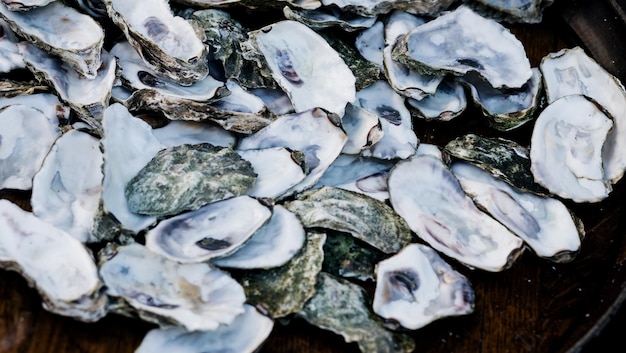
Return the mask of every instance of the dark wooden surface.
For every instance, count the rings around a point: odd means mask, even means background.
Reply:
[[[592,205],[567,204],[585,222],[587,234],[578,257],[570,264],[555,264],[537,258],[528,252],[510,269],[501,273],[485,273],[454,265],[458,270],[470,278],[476,291],[476,312],[468,316],[440,320],[414,333],[418,352],[480,352],[484,353],[527,352],[553,353],[566,352],[621,352],[621,348],[609,349],[616,343],[623,347],[623,327],[626,323],[626,309],[616,310],[626,282],[626,229],[625,186],[622,180],[607,201]],[[0,271],[0,353],[40,353],[75,352],[88,353],[133,352],[147,330],[154,326],[135,320],[111,315],[96,323],[86,324],[51,314],[43,310],[38,295],[15,273]],[[355,344],[345,344],[340,337],[294,320],[288,327],[278,324],[261,351],[265,353],[300,352],[304,353],[357,352]],[[553,15],[540,25],[512,28],[525,44],[534,67],[549,52],[577,44],[558,17]],[[474,109],[450,124],[418,123],[416,129],[422,141],[442,144],[463,133],[472,132],[488,135],[500,135],[490,130]],[[528,126],[504,136],[525,143],[528,139],[532,127]],[[0,196],[26,201],[28,194],[0,192]],[[608,322],[607,329],[601,332],[600,328]],[[590,340],[585,348],[582,344]]]

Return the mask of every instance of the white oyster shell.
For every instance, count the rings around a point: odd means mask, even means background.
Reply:
[[[0,72],[7,73],[15,69],[21,68],[25,68],[25,65],[21,56],[18,51],[17,44],[18,40],[15,35],[4,20],[0,20]]]
[[[241,45],[252,53],[260,52],[273,77],[276,81],[290,97],[296,112],[302,112],[314,108],[322,108],[343,117],[345,104],[354,100],[356,80],[352,72],[338,54],[321,36],[305,25],[295,21],[285,20],[249,33],[250,39]]]
[[[44,7],[35,8],[28,11],[10,11],[4,3],[0,4],[0,14],[15,32],[44,50],[58,56],[76,71],[89,78],[94,78],[101,64],[100,55],[104,39],[104,31],[96,21],[59,1],[55,1]]]
[[[18,271],[38,290],[44,301],[44,308],[52,312],[85,321],[96,321],[106,314],[107,297],[100,295],[101,283],[97,273],[96,265],[90,252],[77,240],[65,232],[41,220],[7,200],[0,200],[0,227],[3,231],[0,241],[0,266]]]
[[[357,102],[359,106],[378,116],[382,127],[383,135],[378,142],[362,152],[363,156],[370,157],[368,156],[384,159],[392,159],[397,158],[404,159],[414,154],[418,144],[418,140],[413,129],[410,113],[404,104],[404,98],[395,92],[386,81],[378,81],[365,88],[357,92]]]
[[[120,68],[120,77],[125,86],[137,90],[150,90],[156,92],[165,99],[182,102],[188,100],[206,102],[215,97],[219,89],[225,85],[209,76],[190,85],[182,85],[178,82],[158,72],[143,61],[141,57],[128,41],[123,41],[115,44],[112,48],[110,53],[118,59],[118,64]]]
[[[125,0],[104,0],[107,11],[113,22],[121,28],[128,40],[147,63],[154,67],[156,71],[163,73],[172,79],[186,85],[205,78],[208,74],[208,69],[206,57],[207,50],[190,23],[180,17],[173,15],[168,1],[158,0],[129,1]]]
[[[244,313],[238,316],[229,325],[220,325],[217,329],[209,331],[188,331],[181,327],[173,327],[154,329],[148,332],[135,353],[171,352],[182,353],[221,353],[225,352],[252,353],[256,352],[271,332],[275,322],[270,318],[258,312],[253,306],[246,304]]]
[[[398,322],[402,327],[413,330],[421,328],[434,321],[443,317],[464,315],[473,312],[474,304],[474,294],[468,279],[456,271],[439,256],[435,251],[425,245],[417,244],[409,244],[396,254],[389,258],[380,262],[376,266],[376,288],[372,305],[375,313],[386,319]]]
[[[385,160],[360,156],[341,154],[330,166],[313,188],[319,188],[325,186],[332,186],[365,194],[376,199],[383,201],[387,200],[389,197],[387,186],[387,176],[389,171],[395,163],[395,161]]]
[[[626,168],[626,91],[620,81],[610,74],[585,53],[581,48],[576,47],[550,54],[543,59],[540,68],[542,72],[546,93],[550,103],[566,95],[581,94],[590,97],[604,108],[614,120],[613,129],[610,131],[602,151],[605,177],[614,183],[620,180]]]
[[[306,177],[304,161],[304,154],[282,147],[276,147],[272,148],[243,150],[236,151],[242,158],[250,162],[257,176],[254,185],[244,193],[254,197],[274,198],[278,198],[292,187],[298,184]]]
[[[101,198],[103,177],[102,169],[103,155],[100,149],[100,140],[86,133],[76,130],[72,130],[59,137],[45,159],[43,165],[34,177],[33,182],[31,205],[35,216],[63,230],[83,243],[96,240],[91,234]]]
[[[171,147],[186,144],[191,144],[210,143],[211,145],[225,147],[234,147],[237,141],[237,137],[233,133],[211,124],[205,122],[185,121],[170,121],[167,125],[153,130],[154,135],[164,146]]]
[[[61,99],[71,106],[79,115],[83,119],[95,127],[100,127],[103,111],[107,107],[113,85],[116,78],[116,60],[103,50],[101,54],[102,66],[97,69],[95,78],[87,78],[74,70],[63,61],[31,44],[23,42],[18,44],[19,50],[28,68],[43,81],[48,82],[55,90]]]
[[[434,94],[426,96],[420,100],[413,99],[411,98],[407,99],[407,104],[416,110],[419,118],[430,120],[449,121],[460,115],[464,111],[467,106],[467,100],[463,86],[457,80],[447,77],[442,80]]]
[[[101,255],[99,273],[107,288],[107,295],[122,298],[142,319],[166,325],[173,322],[190,330],[214,330],[222,324],[229,324],[239,315],[244,312],[245,295],[241,286],[225,272],[203,263],[193,264],[183,264],[172,261],[151,252],[140,244],[132,244],[111,249],[107,248]]]
[[[328,113],[321,109],[315,109],[304,112],[282,116],[263,129],[254,134],[242,139],[238,147],[239,150],[259,149],[275,147],[287,147],[293,150],[302,151],[305,155],[305,165],[309,172],[303,180],[286,192],[283,196],[304,190],[314,185],[328,167],[340,153],[347,140],[347,136],[341,128],[333,115]]]
[[[10,10],[15,11],[23,11],[28,10],[32,8],[45,6],[50,3],[51,3],[57,0],[2,0]]]
[[[255,232],[249,240],[240,248],[233,253],[224,257],[212,259],[211,262],[218,266],[230,268],[247,269],[261,268],[265,269],[284,265],[301,249],[305,241],[305,231],[300,221],[296,215],[280,205],[275,205],[272,211],[272,215],[269,221]]]
[[[608,117],[592,102],[580,95],[571,95],[558,99],[546,107],[541,113],[536,120],[531,139],[530,159],[531,163],[531,170],[536,182],[558,196],[578,202],[596,202],[606,198],[612,189],[610,182],[605,177],[603,168],[602,151],[609,132],[613,125],[612,120]]]
[[[358,106],[348,103],[344,116],[342,118],[342,125],[348,136],[348,140],[342,149],[342,153],[347,154],[359,154],[376,143],[382,138],[384,134],[378,115]]]
[[[269,208],[257,200],[248,196],[240,196],[211,203],[196,210],[184,213],[161,222],[146,233],[146,247],[155,253],[172,260],[184,263],[202,262],[215,257],[228,255],[244,244],[256,231],[270,219],[271,213]],[[240,220],[246,218],[246,223]]]
[[[501,224],[478,209],[470,198],[465,194],[456,178],[440,159],[428,154],[422,154],[397,163],[390,173],[388,183],[391,204],[396,212],[403,217],[413,231],[435,249],[469,266],[489,271],[498,271],[508,268],[523,250],[523,242]]]
[[[451,165],[451,170],[459,180],[464,190],[479,206],[525,241],[537,255],[558,262],[566,262],[572,260],[580,248],[584,229],[562,202],[553,198],[541,196],[520,190],[501,180],[486,171],[468,163],[456,162]]]
[[[102,198],[104,209],[115,216],[122,226],[134,232],[138,232],[155,222],[156,218],[148,216],[136,214],[130,211],[124,191],[127,183],[164,147],[154,135],[150,126],[143,121],[131,115],[123,105],[117,103],[110,106],[105,110],[102,122],[104,133],[102,140],[102,145],[104,152],[104,181]]]
[[[400,11],[394,11],[390,15],[385,24],[384,33],[385,46],[382,54],[385,73],[389,83],[395,91],[404,96],[418,100],[435,93],[444,75],[420,73],[393,59],[392,52],[399,41],[413,29],[424,24],[426,20],[408,13]]]
[[[0,189],[7,188],[25,190],[31,189],[33,176],[40,168],[53,143],[61,134],[56,118],[51,119],[38,109],[23,105],[18,104],[5,107],[0,110]]]
[[[414,29],[399,41],[393,51],[393,58],[409,66],[425,73],[442,71],[458,75],[463,75],[470,71],[476,71],[490,83],[495,88],[506,87],[511,88],[520,87],[525,84],[532,75],[531,68],[522,43],[510,33],[510,31],[495,21],[482,17],[464,5],[456,9]]]

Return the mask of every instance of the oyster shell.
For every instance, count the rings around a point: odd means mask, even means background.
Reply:
[[[395,161],[385,160],[342,154],[334,161],[313,188],[319,188],[323,186],[331,186],[362,193],[378,200],[383,201],[389,198],[387,187],[387,175],[389,171],[395,163]]]
[[[88,78],[76,72],[64,62],[31,44],[23,42],[18,44],[19,51],[26,65],[40,81],[49,83],[55,90],[61,99],[76,111],[82,120],[88,123],[93,127],[101,129],[101,123],[103,111],[107,107],[113,85],[116,78],[116,59],[103,50],[101,54],[102,66],[97,69],[95,78]]]
[[[42,297],[44,308],[54,313],[89,322],[96,321],[105,316],[107,309],[107,300],[101,291],[102,283],[98,277],[96,265],[89,250],[73,237],[61,230],[41,220],[7,200],[0,200],[0,227],[4,230],[0,242],[0,267],[16,271],[23,275]]]
[[[123,85],[135,91],[141,91],[146,90],[154,92],[155,102],[151,103],[144,103],[144,107],[149,107],[154,106],[168,113],[167,105],[184,104],[189,101],[198,102],[208,102],[224,94],[223,89],[225,83],[215,80],[213,77],[209,76],[190,85],[182,85],[178,82],[167,77],[155,70],[145,63],[137,52],[128,41],[122,41],[115,44],[111,50],[111,54],[117,58],[120,71],[120,79]]]
[[[563,203],[553,198],[535,195],[515,188],[485,171],[468,163],[462,162],[454,162],[451,167],[452,172],[459,180],[463,189],[475,202],[479,206],[525,241],[528,246],[539,256],[557,262],[567,262],[572,260],[579,251],[582,239],[585,233],[583,223],[571,213]]]
[[[329,27],[338,26],[342,29],[349,32],[355,31],[361,29],[370,28],[376,21],[376,16],[362,16],[343,12],[334,7],[322,7],[315,9],[293,9],[286,5],[283,9],[284,16],[288,19],[297,21],[302,23],[313,29],[318,30]]]
[[[543,97],[543,88],[541,72],[536,68],[532,68],[533,75],[528,82],[519,89],[513,89],[503,90],[495,89],[485,82],[480,78],[470,74],[465,76],[461,81],[469,86],[472,98],[475,104],[480,107],[484,114],[488,119],[490,126],[501,131],[510,131],[520,126],[533,119],[535,111],[539,108]]]
[[[344,114],[345,105],[355,100],[355,78],[352,72],[333,48],[320,36],[305,25],[295,21],[288,20],[279,22],[249,33],[249,40],[241,44],[246,58],[257,61],[261,65],[265,65],[274,79],[289,96],[296,111],[301,112],[314,108],[323,108],[340,116]],[[317,60],[309,60],[313,56]]]
[[[303,152],[305,156],[305,165],[309,172],[302,181],[282,195],[286,196],[304,190],[313,186],[332,162],[340,153],[348,137],[341,127],[336,116],[321,109],[314,109],[305,112],[281,116],[269,125],[256,133],[242,139],[238,147],[239,150],[262,149],[276,147],[284,147]]]
[[[124,33],[126,37],[146,63],[150,64],[155,70],[167,76],[183,85],[189,85],[204,78],[208,75],[207,50],[189,22],[172,14],[168,1],[160,0],[145,0],[140,2],[121,0],[104,0],[109,15],[112,20]]]
[[[495,88],[514,88],[523,86],[530,78],[532,74],[530,64],[522,44],[504,27],[493,20],[487,19],[477,14],[465,6],[461,6],[456,9],[412,30],[400,40],[393,50],[392,57],[402,63],[422,73],[434,73],[445,72],[461,76],[471,71],[476,71]]]
[[[18,51],[17,45],[18,39],[8,25],[4,20],[0,20],[0,73],[7,73],[15,69],[25,68],[25,65],[21,56]]]
[[[393,332],[384,328],[382,321],[369,310],[369,300],[364,289],[357,285],[322,272],[315,287],[315,294],[297,315],[313,325],[336,333],[342,336],[346,342],[356,342],[363,353],[408,353],[414,350],[415,344],[412,338],[405,334]]]
[[[441,160],[428,154],[414,156],[407,160],[398,162],[389,174],[388,183],[391,204],[396,212],[404,218],[413,231],[435,249],[455,259],[468,266],[496,272],[509,268],[523,250],[523,242],[502,225],[478,209],[473,202],[463,191],[457,179]]]
[[[463,86],[457,81],[450,78],[445,78],[439,85],[435,93],[424,97],[420,101],[412,98],[407,99],[407,104],[412,113],[415,112],[412,116],[428,120],[449,121],[460,115],[465,109],[467,105],[467,100]]]
[[[457,138],[449,142],[444,149],[446,153],[456,158],[467,161],[487,171],[491,174],[519,189],[532,192],[536,194],[545,195],[549,193],[545,188],[536,183],[530,168],[531,164],[528,147],[527,148],[514,141],[501,138],[489,138],[483,137],[473,134],[468,134]]]
[[[240,353],[255,353],[270,334],[274,325],[273,320],[260,313],[252,306],[244,304],[245,312],[236,317],[230,324],[220,326],[214,330],[208,331],[188,331],[180,327],[171,327],[150,330],[134,353],[175,352],[200,353],[235,352]]]
[[[306,177],[307,169],[305,163],[305,155],[301,152],[282,147],[276,147],[272,148],[243,150],[236,152],[244,159],[251,163],[253,169],[256,174],[256,179],[253,185],[243,193],[255,197],[278,198],[294,186],[301,182]]]
[[[0,4],[0,14],[15,33],[31,42],[45,51],[58,56],[77,72],[89,78],[95,78],[99,67],[101,66],[100,53],[103,47],[104,31],[96,21],[59,1],[54,1],[46,6],[31,9],[27,11],[10,11],[4,3]]]
[[[477,0],[467,1],[464,2],[475,8],[477,11],[501,21],[517,23],[541,23],[543,16],[543,10],[554,2],[554,0],[518,0],[514,1],[510,0],[505,1],[499,0]]]
[[[530,159],[531,163],[531,170],[536,181],[551,192],[561,197],[578,202],[597,202],[607,197],[612,189],[610,181],[605,179],[602,156],[602,152],[608,133],[613,125],[612,120],[603,113],[595,103],[580,95],[570,95],[559,99],[547,106],[540,114],[536,120],[531,139]]]
[[[170,121],[167,125],[153,130],[154,136],[164,145],[168,147],[172,147],[184,144],[193,144],[208,143],[214,146],[228,147],[233,148],[237,141],[237,137],[231,132],[225,130],[215,125],[204,122],[182,121]]]
[[[315,232],[307,232],[305,246],[288,262],[282,266],[265,270],[248,271],[242,274],[240,281],[245,291],[248,302],[267,311],[272,318],[280,318],[300,311],[308,300],[315,294],[315,288],[318,276],[321,270],[324,256],[323,245],[326,239],[326,234]]]
[[[152,251],[171,260],[186,263],[202,262],[217,257],[229,255],[244,244],[256,231],[270,219],[271,211],[266,204],[248,196],[239,196],[230,199],[214,202],[193,211],[187,212],[160,222],[157,226],[149,230],[145,235],[147,248]],[[244,216],[247,221],[243,223],[239,222]]]
[[[99,253],[99,273],[107,288],[107,294],[121,301],[111,309],[123,314],[135,313],[144,320],[166,326],[177,324],[189,330],[214,330],[222,324],[229,324],[239,315],[244,312],[245,295],[240,285],[225,272],[203,263],[191,264],[183,264],[172,261],[151,252],[139,243],[123,246],[109,246]]]
[[[2,0],[7,7],[8,8],[13,11],[24,11],[29,10],[33,8],[46,6],[48,4],[57,0]]]
[[[380,262],[376,266],[376,288],[372,305],[375,313],[388,320],[392,320],[405,328],[413,330],[421,328],[436,320],[444,317],[464,315],[474,312],[474,292],[468,279],[456,271],[433,250],[429,247],[419,244],[409,244],[393,256]]]
[[[384,37],[385,45],[382,53],[385,75],[391,87],[400,94],[406,97],[419,100],[435,93],[444,76],[437,73],[429,74],[416,71],[397,61],[393,57],[392,52],[401,39],[409,33],[413,29],[426,23],[426,20],[408,13],[400,11],[393,11],[388,17],[384,27]]]
[[[355,47],[365,59],[375,64],[380,68],[383,68],[383,50],[385,46],[385,42],[384,25],[382,21],[377,21],[367,29],[361,31],[357,36],[355,40]]]
[[[385,258],[386,254],[372,247],[350,235],[337,232],[333,233],[327,235],[327,239],[324,245],[324,254],[325,254],[322,271],[337,276],[350,279],[357,279],[361,281],[375,280],[375,265]]]
[[[178,214],[184,211],[194,210],[213,202],[241,195],[255,183],[256,176],[250,163],[243,159],[229,147],[218,147],[207,144],[188,145],[188,144],[162,149],[125,185],[125,194],[130,212],[162,218]]]
[[[102,121],[103,129],[102,147],[104,152],[104,179],[102,200],[103,212],[112,214],[122,227],[135,233],[147,227],[156,221],[155,217],[136,214],[130,210],[125,194],[125,189],[128,182],[164,147],[154,135],[150,126],[143,121],[131,115],[123,105],[116,103],[110,106],[105,110]]]
[[[377,115],[363,108],[356,106],[348,102],[344,116],[342,118],[342,125],[348,136],[348,140],[342,149],[342,153],[347,154],[359,154],[364,150],[377,143],[384,135],[380,121]]]
[[[419,142],[414,132],[410,114],[404,103],[404,98],[399,95],[384,81],[378,81],[359,91],[356,96],[358,105],[370,112],[377,115],[382,126],[383,136],[378,142],[362,152],[362,156],[386,159],[393,159],[397,158],[404,159],[414,154]]]
[[[626,91],[620,81],[605,70],[592,59],[579,47],[575,47],[547,55],[542,61],[540,68],[542,72],[547,97],[550,104],[563,96],[574,94],[581,94],[591,98],[605,109],[613,120],[613,127],[602,150],[602,156],[605,173],[605,178],[615,183],[621,179],[626,169],[626,114]]]
[[[26,105],[17,104],[0,108],[0,135],[1,139],[0,150],[0,189],[11,189],[28,190],[32,188],[32,180],[35,174],[40,168],[47,154],[54,142],[61,134],[56,117],[50,118],[38,109]]]
[[[223,257],[212,259],[211,262],[218,266],[222,267],[242,269],[250,269],[259,268],[266,269],[285,265],[303,246],[305,239],[305,230],[296,215],[280,205],[275,205],[272,211],[272,215],[268,222],[259,228],[245,244],[233,253]]]
[[[411,241],[412,237],[410,230],[405,221],[401,218],[385,203],[362,194],[333,187],[323,187],[319,189],[307,191],[301,194],[294,200],[285,203],[285,207],[298,215],[303,224],[307,228],[325,228],[348,233],[355,237],[386,253],[395,253]]]
[[[427,0],[368,0],[364,1],[360,0],[320,0],[324,6],[335,5],[345,11],[353,12],[365,16],[370,16],[387,13],[394,9],[402,10],[410,13],[421,14],[436,15],[442,11],[446,10],[450,5],[454,3],[454,0],[441,0],[437,1]]]
[[[82,242],[91,242],[96,240],[93,234],[94,221],[98,212],[102,193],[103,173],[102,174],[103,155],[100,149],[100,140],[86,133],[76,130],[70,130],[57,139],[45,159],[41,169],[34,175],[31,200],[32,212],[36,217],[61,229]]]

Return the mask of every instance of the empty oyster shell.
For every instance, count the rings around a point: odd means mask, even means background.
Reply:
[[[212,203],[193,211],[187,212],[160,222],[157,226],[146,233],[146,247],[156,253],[178,262],[185,263],[201,262],[216,257],[225,256],[232,253],[241,246],[264,224],[270,219],[271,212],[267,205],[249,196],[239,196],[232,198]],[[247,219],[245,223],[239,222],[243,218]]]
[[[412,30],[398,42],[392,53],[394,59],[420,72],[427,73],[449,72],[455,75],[463,75],[470,71],[476,71],[495,88],[507,87],[511,88],[520,87],[528,81],[532,74],[530,64],[522,44],[511,34],[509,30],[492,20],[482,17],[464,5],[456,9]]]
[[[43,163],[44,159],[54,142],[61,134],[56,117],[50,118],[38,109],[26,105],[16,104],[0,108],[0,134],[1,138],[0,151],[0,189],[9,188],[14,189],[27,190],[32,188],[32,179]]]
[[[0,227],[4,230],[0,242],[0,267],[20,272],[28,281],[30,285],[36,288],[42,297],[44,309],[58,314],[89,322],[98,320],[107,314],[107,300],[100,290],[102,285],[97,273],[97,268],[90,251],[86,248],[79,241],[63,231],[41,220],[7,200],[0,200]]]
[[[266,65],[271,75],[289,96],[296,111],[301,112],[314,108],[322,108],[343,117],[345,105],[355,100],[355,78],[352,72],[334,49],[319,35],[311,29],[299,22],[287,20],[279,22],[249,33],[249,40],[243,43],[245,57]],[[317,60],[309,60],[313,56]]]
[[[613,127],[609,133],[605,144],[602,150],[602,155],[605,177],[614,184],[621,179],[626,169],[626,117],[626,91],[620,81],[600,66],[579,47],[575,47],[547,55],[542,61],[540,68],[542,73],[549,104],[564,96],[574,94],[581,94],[591,98],[606,110],[613,120]]]
[[[597,202],[607,197],[612,189],[610,181],[606,180],[603,168],[602,151],[609,132],[613,125],[612,120],[603,113],[595,103],[580,95],[570,95],[559,99],[547,106],[541,113],[536,120],[531,139],[530,159],[531,163],[531,170],[536,181],[551,192],[561,197],[578,202]]]
[[[253,306],[245,304],[245,313],[238,315],[229,325],[221,325],[213,331],[188,331],[181,327],[173,327],[154,329],[148,332],[135,353],[150,353],[167,351],[171,352],[204,353],[233,352],[242,353],[255,353],[271,332],[275,321],[258,312]]]
[[[150,0],[138,2],[131,2],[124,0],[104,0],[110,19],[124,32],[127,39],[146,62],[150,64],[157,71],[184,85],[189,85],[208,76],[207,50],[189,22],[172,14],[168,1],[160,0]]]
[[[226,273],[205,263],[191,264],[183,264],[171,261],[150,251],[140,244],[132,244],[124,246],[109,246],[99,253],[99,273],[107,287],[107,295],[122,300],[111,309],[123,314],[138,314],[142,319],[165,326],[177,324],[189,330],[214,330],[221,324],[229,324],[244,311],[245,296],[241,286]]]
[[[384,159],[393,159],[397,158],[404,159],[414,154],[419,142],[414,132],[410,114],[404,103],[404,98],[398,94],[384,81],[378,81],[359,91],[356,96],[358,105],[370,112],[374,113],[378,116],[382,127],[383,135],[378,142],[362,152],[363,156],[370,157],[368,156]]]
[[[244,159],[251,163],[253,169],[256,174],[256,178],[253,185],[245,191],[245,194],[256,197],[271,198],[278,198],[294,186],[301,182],[306,177],[307,171],[304,153],[283,147],[273,147],[273,148],[241,150],[236,152]]]
[[[104,179],[102,200],[104,212],[112,214],[123,227],[136,233],[155,222],[156,218],[150,216],[135,214],[130,209],[125,194],[125,188],[128,182],[164,147],[153,134],[150,126],[143,121],[131,115],[125,107],[117,103],[110,106],[105,110],[102,123],[103,127],[103,137],[101,141],[104,154]]]
[[[460,162],[454,162],[451,167],[452,171],[459,180],[464,190],[479,206],[525,241],[538,256],[546,258],[556,262],[568,262],[574,259],[580,248],[582,239],[585,233],[583,223],[569,211],[563,203],[553,198],[537,195],[517,189],[485,171],[468,163]]]
[[[376,266],[376,288],[372,305],[375,313],[386,319],[399,323],[402,327],[413,330],[421,328],[436,320],[444,317],[465,315],[474,311],[474,293],[468,279],[456,271],[433,250],[429,247],[419,244],[410,244],[393,256],[380,262]]]
[[[46,82],[55,89],[59,97],[77,112],[81,119],[95,128],[101,129],[102,115],[108,104],[114,82],[116,78],[116,59],[104,51],[101,52],[102,65],[97,70],[94,78],[88,78],[76,72],[64,62],[31,44],[23,42],[18,44],[18,48],[27,66],[41,82]]]
[[[400,11],[394,11],[388,17],[384,27],[384,38],[385,46],[382,52],[382,58],[385,72],[388,82],[395,91],[404,96],[418,100],[435,93],[444,76],[437,73],[429,74],[416,71],[393,59],[392,53],[398,42],[412,30],[417,27],[426,23],[426,20],[408,13]]]
[[[303,180],[282,195],[286,196],[304,190],[313,186],[332,162],[340,153],[347,140],[347,136],[341,127],[337,117],[321,109],[314,109],[301,113],[291,114],[282,116],[258,132],[242,139],[238,147],[239,150],[261,149],[275,147],[287,147],[293,150],[301,151],[305,156],[305,165],[309,172]]]
[[[287,263],[303,246],[305,239],[305,230],[296,215],[280,205],[275,205],[272,211],[272,215],[268,222],[259,228],[244,245],[231,254],[220,258],[215,258],[210,261],[216,265],[222,267],[242,269],[252,269],[259,268],[266,269],[281,266]]]
[[[32,9],[28,11],[9,11],[4,3],[0,4],[0,14],[15,33],[31,42],[42,49],[58,56],[77,72],[89,78],[95,78],[99,67],[101,66],[100,53],[102,49],[104,40],[104,31],[96,21],[73,8],[65,5],[60,1],[54,1],[46,6]]]
[[[404,218],[413,231],[435,249],[469,266],[489,271],[500,271],[510,267],[523,250],[523,242],[502,225],[478,209],[473,202],[463,191],[457,179],[441,160],[428,154],[415,156],[409,159],[398,162],[389,175],[388,184],[391,204],[396,212]]]
[[[520,126],[529,121],[534,117],[534,113],[541,103],[543,96],[543,91],[542,76],[538,68],[532,68],[533,75],[528,82],[519,89],[510,89],[504,90],[496,89],[478,77],[470,74],[462,78],[461,82],[469,86],[474,103],[479,106],[488,120],[491,127],[501,131],[510,131]]]
[[[71,130],[59,137],[46,157],[42,166],[33,179],[33,189],[31,199],[31,204],[34,215],[66,232],[82,242],[89,242],[97,240],[92,233],[102,194],[103,172],[102,173],[103,155],[100,149],[100,140],[86,133],[75,130]]]

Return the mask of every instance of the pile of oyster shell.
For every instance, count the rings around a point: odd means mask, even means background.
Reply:
[[[626,94],[622,85],[577,47],[546,55],[539,68],[532,68],[521,43],[498,21],[538,22],[549,1],[534,1],[522,8],[491,1],[323,0],[266,1],[120,0],[87,1],[2,0],[0,147],[0,184],[3,189],[32,190],[31,211],[0,199],[0,266],[20,272],[39,292],[46,310],[92,323],[110,313],[137,317],[160,326],[149,332],[136,352],[254,352],[270,334],[275,319],[299,318],[339,334],[365,352],[410,352],[415,345],[406,331],[418,329],[439,318],[472,313],[474,296],[470,282],[447,262],[487,271],[505,271],[525,249],[551,261],[570,262],[579,250],[585,228],[562,201],[594,203],[607,197],[626,169]],[[413,119],[449,121],[462,113],[469,103],[478,106],[494,130],[508,131],[528,123],[534,124],[530,147],[500,138],[464,135],[443,146],[420,144],[412,126]]]

